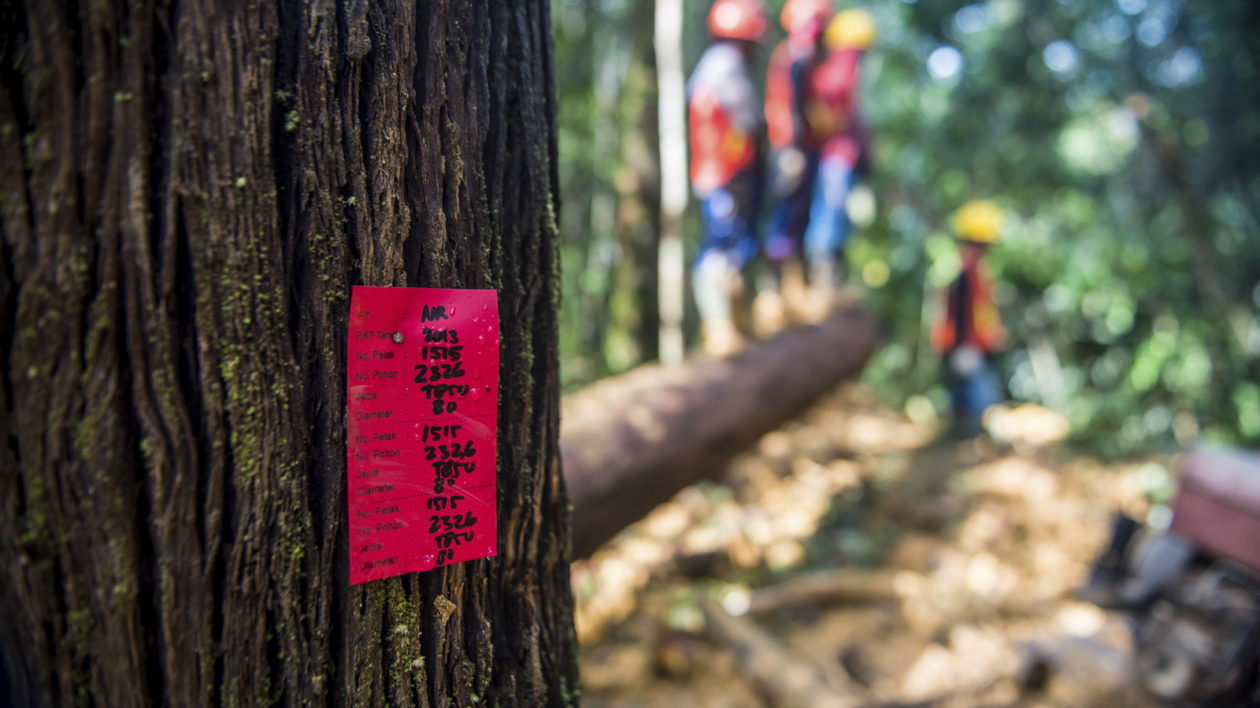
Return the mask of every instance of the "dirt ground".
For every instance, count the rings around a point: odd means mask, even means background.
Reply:
[[[582,703],[587,706],[1008,706],[1156,706],[1132,685],[1126,670],[1131,639],[1125,622],[1073,597],[1104,541],[1115,509],[1145,515],[1144,488],[1167,474],[1168,459],[1107,466],[1063,449],[1064,422],[1044,410],[1024,406],[990,421],[993,437],[964,441],[940,441],[931,426],[915,424],[851,386],[832,394],[797,421],[763,437],[756,449],[736,458],[725,481],[688,488],[573,569],[582,670]]]

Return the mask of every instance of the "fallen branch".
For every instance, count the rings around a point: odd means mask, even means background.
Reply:
[[[823,708],[845,708],[860,705],[860,701],[837,686],[840,681],[837,677],[830,677],[820,668],[808,660],[790,653],[753,623],[745,619],[732,616],[705,597],[700,604],[705,616],[706,633],[711,640],[732,650],[742,671],[758,688],[770,704],[776,706],[807,706]]]
[[[859,603],[896,599],[893,587],[893,573],[886,571],[870,571],[858,569],[844,569],[797,576],[772,586],[761,588],[751,593],[748,614],[758,616],[792,607],[825,605],[836,603]]]

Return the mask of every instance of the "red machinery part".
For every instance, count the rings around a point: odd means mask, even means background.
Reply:
[[[1173,508],[1174,513],[1172,528],[1204,549],[1218,556],[1238,562],[1260,574],[1260,455],[1240,450],[1204,449],[1189,453],[1183,466],[1183,476]]]

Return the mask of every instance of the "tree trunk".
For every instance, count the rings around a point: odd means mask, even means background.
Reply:
[[[655,9],[652,3],[643,2],[633,5],[628,14],[632,43],[620,106],[622,125],[621,167],[615,179],[618,195],[616,229],[621,255],[615,274],[613,303],[608,313],[614,324],[617,344],[632,351],[626,358],[633,365],[658,359],[659,355],[660,314],[659,309],[658,261],[661,232],[661,210],[658,115],[658,82],[654,47]]]
[[[655,0],[655,45],[659,86],[658,100],[659,120],[661,188],[661,219],[658,261],[660,331],[658,344],[661,362],[671,366],[681,363],[684,357],[685,265],[682,224],[688,196],[685,81],[682,60],[682,41],[683,9],[682,0]]]
[[[0,673],[1,704],[374,705],[562,704],[575,702],[576,677],[567,558],[568,521],[557,453],[556,127],[548,7],[544,0],[493,3],[305,2],[58,3],[33,0],[0,8],[0,219],[0,387],[5,443],[0,449]],[[499,557],[352,587],[348,585],[346,470],[346,339],[349,286],[355,284],[498,288],[502,339],[498,485]]]

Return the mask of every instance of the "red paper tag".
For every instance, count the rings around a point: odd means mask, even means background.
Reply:
[[[494,290],[478,290],[355,286],[352,293],[348,345],[348,423],[347,460],[351,584],[355,584],[452,563],[497,555],[496,493],[496,443],[499,349],[497,294]]]

